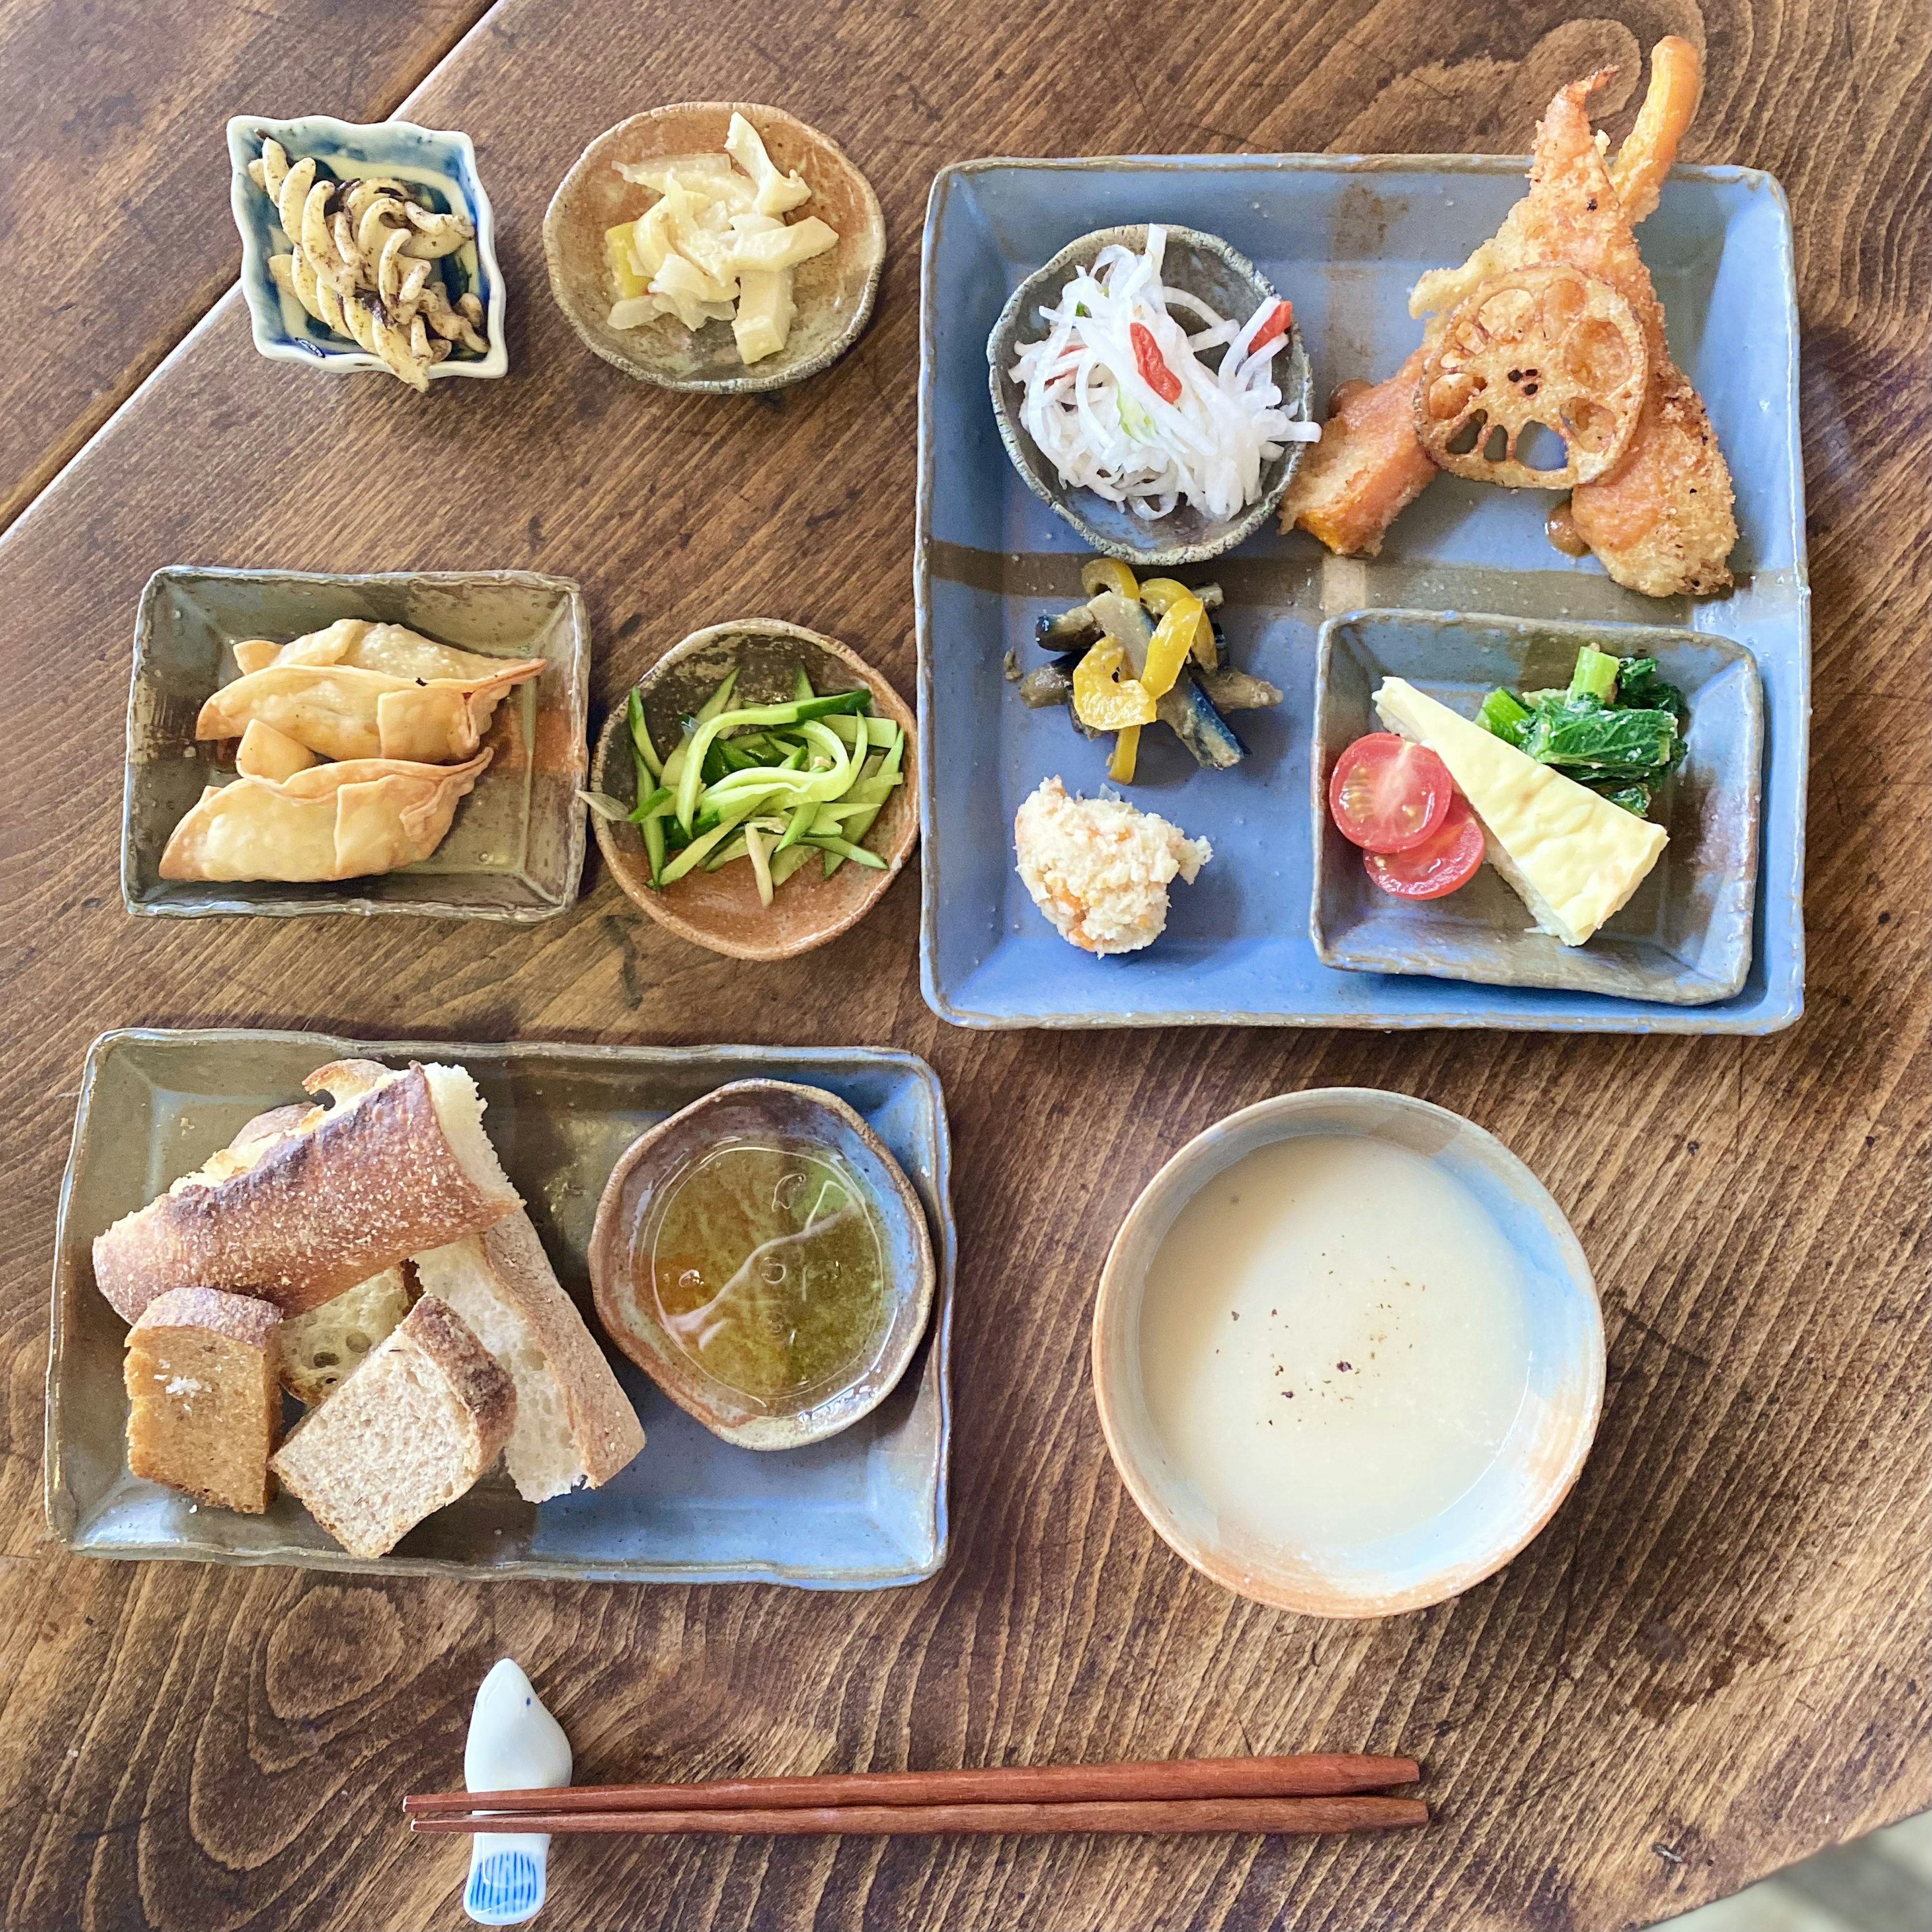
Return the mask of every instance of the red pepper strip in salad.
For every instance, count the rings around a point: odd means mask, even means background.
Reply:
[[[1250,352],[1266,345],[1285,333],[1292,322],[1292,306],[1291,302],[1282,300],[1277,302],[1274,310],[1252,339],[1250,344]]]
[[[1138,374],[1162,400],[1170,404],[1178,403],[1182,394],[1182,382],[1165,362],[1153,334],[1144,325],[1137,322],[1130,324],[1130,337],[1135,352]]]

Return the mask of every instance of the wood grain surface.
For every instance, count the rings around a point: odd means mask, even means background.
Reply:
[[[4,529],[232,283],[239,249],[228,206],[228,168],[220,129],[230,114],[322,112],[355,121],[385,118],[484,10],[484,0],[277,0],[267,6],[232,0],[159,5],[128,0],[13,0],[0,14],[0,337],[9,346],[0,369],[0,529]]]
[[[1388,1838],[772,1841],[560,1847],[544,1923],[610,1927],[1537,1927],[1645,1924],[1928,1802],[1928,23],[1887,0],[1288,0],[1288,4],[1042,4],[1041,0],[862,0],[840,8],[613,0],[498,7],[420,91],[413,118],[470,130],[495,200],[510,280],[512,376],[432,394],[266,363],[231,293],[0,540],[0,604],[15,710],[8,811],[0,820],[0,1921],[10,1927],[456,1926],[461,1846],[412,1841],[399,1798],[457,1777],[468,1704],[484,1669],[514,1654],[568,1727],[585,1781],[1326,1749],[1412,1752],[1427,1764],[1437,1822]],[[1557,82],[1605,59],[1624,65],[1666,30],[1706,47],[1711,80],[1688,156],[1774,171],[1798,220],[1815,616],[1809,1012],[1769,1040],[1155,1031],[975,1035],[940,1025],[923,1006],[914,961],[917,881],[903,878],[854,933],[823,953],[764,968],[720,960],[640,917],[595,860],[575,912],[530,931],[412,921],[134,920],[116,890],[123,711],[136,598],[153,568],[176,561],[324,568],[524,566],[580,578],[606,706],[658,652],[722,617],[785,616],[849,640],[910,688],[919,226],[932,174],[980,154],[1336,148],[1519,150]],[[46,1282],[62,1163],[86,1044],[128,1023],[316,1025],[377,1037],[891,1042],[928,1056],[945,1083],[961,1220],[952,1559],[930,1584],[861,1594],[352,1580],[275,1570],[69,1561],[45,1535],[39,1502]],[[1604,1428],[1580,1488],[1506,1572],[1454,1603],[1361,1627],[1304,1621],[1249,1605],[1203,1582],[1145,1526],[1105,1454],[1086,1382],[1087,1322],[1114,1228],[1154,1168],[1236,1106],[1316,1084],[1382,1084],[1457,1108],[1499,1135],[1547,1180],[1594,1264],[1606,1306],[1610,1384]],[[605,125],[659,101],[707,96],[770,100],[831,133],[868,171],[886,208],[890,250],[878,311],[860,346],[782,403],[674,397],[629,382],[582,349],[549,301],[538,231],[548,196],[580,148]],[[236,100],[198,74],[208,104],[190,150],[170,161],[205,188]],[[309,73],[285,69],[268,105],[310,106]],[[10,273],[40,244],[18,232],[0,242]],[[83,196],[62,215],[79,233],[101,211]]]

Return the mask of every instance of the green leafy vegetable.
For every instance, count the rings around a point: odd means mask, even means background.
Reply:
[[[1683,757],[1689,715],[1682,692],[1662,679],[1652,657],[1624,660],[1587,644],[1580,651],[1568,688],[1515,694],[1498,688],[1486,695],[1478,718],[1485,729],[1539,762],[1558,768],[1634,815],[1647,816],[1654,791]]]

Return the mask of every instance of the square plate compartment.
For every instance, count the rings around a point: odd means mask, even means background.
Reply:
[[[1730,597],[1653,601],[1612,584],[1593,560],[1568,560],[1544,538],[1546,497],[1442,478],[1396,523],[1377,559],[1331,558],[1308,537],[1268,532],[1182,577],[1223,585],[1231,661],[1282,688],[1282,706],[1232,719],[1254,754],[1232,772],[1201,772],[1165,730],[1146,734],[1133,800],[1212,842],[1216,856],[1192,887],[1174,886],[1167,932],[1142,954],[1097,960],[1064,944],[1034,907],[1013,871],[1011,824],[1019,802],[1048,775],[1090,795],[1102,783],[1108,745],[1082,739],[1060,712],[1027,710],[1000,674],[1007,650],[1036,665],[1036,618],[1078,598],[1079,542],[1024,488],[1000,443],[986,392],[985,341],[1010,290],[1071,238],[1117,222],[1165,219],[1222,236],[1294,302],[1322,396],[1342,380],[1386,376],[1417,340],[1407,291],[1421,271],[1462,258],[1525,192],[1526,161],[1502,158],[1282,156],[975,161],[941,171],[931,196],[924,246],[916,602],[923,751],[922,986],[941,1017],[970,1027],[1254,1024],[1768,1033],[1802,1010],[1802,846],[1809,702],[1809,636],[1796,403],[1797,334],[1789,210],[1774,180],[1750,169],[1678,167],[1640,235],[1679,360],[1706,398],[1734,473],[1741,535]],[[1310,770],[1317,632],[1325,619],[1368,606],[1676,626],[1738,641],[1757,663],[1765,706],[1762,806],[1751,965],[1736,994],[1697,1006],[1592,992],[1346,972],[1322,964],[1310,940]]]
[[[1696,1006],[1726,998],[1742,986],[1749,968],[1756,875],[1762,699],[1750,654],[1729,640],[1690,632],[1637,626],[1552,624],[1442,613],[1365,610],[1328,620],[1319,635],[1310,807],[1313,832],[1311,938],[1324,964],[1351,970],[1584,991]],[[1435,902],[1405,902],[1382,892],[1370,880],[1358,850],[1336,830],[1326,806],[1326,782],[1340,752],[1360,736],[1379,729],[1371,697],[1384,676],[1399,676],[1471,718],[1490,689],[1534,690],[1565,686],[1586,642],[1623,658],[1656,656],[1662,676],[1684,691],[1691,714],[1684,758],[1653,805],[1671,840],[1630,902],[1582,949],[1526,927],[1530,914],[1500,875],[1486,865],[1462,890]]]
[[[176,566],[159,571],[144,589],[137,619],[128,717],[122,865],[123,902],[130,913],[178,916],[400,913],[530,922],[565,911],[576,898],[585,854],[585,808],[577,796],[586,773],[590,632],[582,592],[572,580],[515,571],[342,575]],[[491,656],[548,658],[549,668],[502,700],[483,742],[496,755],[458,811],[449,834],[428,858],[385,874],[326,883],[164,881],[158,869],[168,837],[208,784],[232,776],[212,763],[214,744],[194,738],[195,718],[208,696],[239,674],[232,647],[240,639],[266,637],[283,642],[348,616],[405,624],[442,643]]]
[[[946,1555],[950,1338],[955,1262],[946,1121],[937,1076],[916,1056],[890,1050],[358,1042],[319,1034],[225,1030],[111,1032],[94,1042],[85,1071],[60,1211],[52,1296],[45,1467],[47,1521],[66,1547],[86,1554],[466,1576],[678,1582],[774,1581],[820,1588],[870,1588],[917,1581],[938,1571]],[[520,1499],[500,1466],[457,1503],[428,1518],[380,1562],[350,1558],[285,1494],[262,1517],[190,1508],[187,1498],[130,1476],[125,1463],[124,1326],[95,1288],[90,1260],[92,1237],[195,1166],[254,1113],[298,1095],[303,1075],[346,1053],[403,1064],[411,1058],[460,1062],[474,1075],[489,1104],[485,1124],[566,1289],[589,1315],[586,1246],[602,1187],[618,1154],[644,1130],[727,1081],[764,1076],[823,1087],[854,1107],[890,1148],[926,1204],[939,1270],[931,1328],[900,1384],[878,1408],[836,1437],[796,1450],[760,1453],[724,1444],[661,1394],[641,1371],[607,1349],[650,1436],[640,1456],[607,1485],[533,1506]]]

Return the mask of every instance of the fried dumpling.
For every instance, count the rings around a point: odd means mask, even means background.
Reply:
[[[243,733],[236,758],[236,769],[242,776],[280,782],[316,763],[316,755],[299,742],[258,719],[250,721]]]
[[[418,679],[347,664],[282,661],[280,657],[218,690],[203,706],[196,724],[197,738],[239,737],[251,723],[260,722],[325,758],[345,760],[386,759],[434,764],[456,763],[473,756],[497,705],[510,689],[542,671],[545,660],[470,659],[492,667],[487,676]]]
[[[512,661],[442,644],[400,625],[346,618],[280,646],[265,640],[246,640],[233,646],[238,664],[245,674],[278,664],[340,664],[414,681],[445,680],[488,682],[514,667],[523,675],[532,675],[544,668],[544,659]]]
[[[468,794],[494,754],[485,751],[463,764],[446,766],[386,759],[353,759],[299,770],[283,781],[242,776],[226,786],[209,788],[174,830],[160,862],[160,876],[166,880],[316,881],[340,880],[383,872],[429,856],[447,834],[459,802]]]

